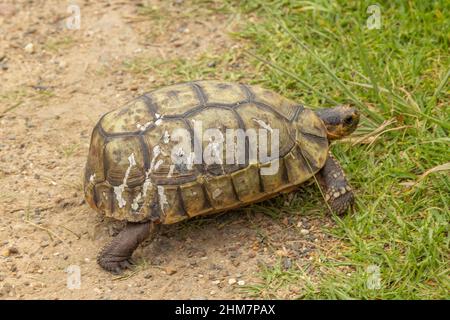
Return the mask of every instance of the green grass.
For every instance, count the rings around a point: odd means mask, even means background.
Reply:
[[[367,29],[366,22],[369,16],[367,9],[371,1],[231,1],[225,6],[219,5],[221,13],[240,17],[240,28],[231,36],[246,49],[225,50],[221,55],[205,55],[187,60],[156,61],[144,56],[125,62],[123,67],[126,71],[139,75],[155,74],[167,82],[158,85],[203,78],[210,78],[257,83],[311,107],[328,107],[341,103],[352,103],[360,109],[363,115],[360,126],[355,135],[357,139],[339,141],[331,148],[343,166],[358,197],[354,212],[344,217],[333,217],[336,225],[322,231],[333,236],[339,245],[337,250],[319,250],[312,260],[297,262],[290,270],[284,270],[280,264],[260,267],[261,283],[246,286],[245,290],[256,298],[286,298],[286,290],[303,299],[450,299],[449,263],[450,179],[448,170],[450,143],[450,94],[449,85],[450,3],[445,1],[377,1],[381,11],[381,29]],[[302,194],[298,194],[286,204],[286,195],[250,208],[262,212],[278,220],[290,215],[325,215],[326,208],[317,189],[309,188]],[[381,287],[372,290],[368,284],[368,266],[376,265],[380,269]],[[159,11],[152,8],[143,8],[140,13],[153,19]]]
[[[55,39],[49,39],[46,41],[44,45],[44,49],[45,49],[52,52],[57,52],[71,48],[72,46],[76,44],[75,39],[69,36],[65,36]]]
[[[124,61],[122,70],[141,76],[150,75],[155,81],[155,86],[201,79],[219,79],[231,81],[238,81],[248,77],[248,66],[243,67],[243,52],[235,50],[222,53],[223,54],[214,54],[210,53],[204,54],[194,59],[183,59],[179,58],[166,60],[162,59],[157,59],[143,55]]]
[[[381,134],[352,145],[349,140],[333,145],[333,151],[344,167],[357,194],[357,204],[353,213],[342,218],[335,217],[336,227],[326,231],[344,243],[343,252],[328,252],[311,262],[311,267],[321,271],[318,277],[305,280],[305,270],[284,271],[278,266],[260,271],[263,282],[250,288],[252,295],[262,297],[276,297],[280,287],[298,284],[301,289],[297,298],[353,299],[450,299],[449,263],[450,180],[447,166],[418,179],[426,170],[450,162],[450,140],[447,133],[450,128],[449,54],[450,32],[449,3],[444,1],[427,2],[419,1],[378,2],[381,10],[381,29],[366,28],[367,8],[373,2],[321,1],[245,1],[237,6],[244,16],[252,16],[257,22],[248,23],[233,37],[247,44],[248,57],[258,71],[257,82],[309,106],[327,107],[339,103],[350,102],[359,107],[364,116],[357,135],[368,135],[390,120],[387,126],[377,131]],[[381,285],[379,289],[369,289],[367,267],[373,265],[380,267]]]

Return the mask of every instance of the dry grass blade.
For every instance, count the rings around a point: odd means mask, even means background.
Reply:
[[[436,166],[427,170],[422,174],[420,175],[416,181],[402,182],[401,185],[409,187],[413,187],[419,183],[429,175],[432,173],[444,171],[449,171],[450,169],[450,162],[444,164]]]
[[[387,129],[381,132],[375,136],[374,137],[370,137],[372,138],[369,144],[369,146],[373,144],[380,136],[387,132],[400,130],[403,129],[410,128],[413,126],[405,125],[403,126]]]
[[[339,142],[344,143],[352,143],[352,146],[359,144],[368,144],[373,142],[374,141],[374,137],[380,135],[378,134],[382,133],[385,128],[396,122],[396,120],[392,118],[393,119],[386,120],[377,128],[366,135],[349,137],[339,140]]]
[[[49,229],[38,225],[28,220],[25,220],[23,221],[38,229],[45,231],[49,236],[52,241],[54,237],[61,241],[71,252],[71,253],[75,253],[74,252],[65,242],[64,239],[63,239],[54,232]]]
[[[4,117],[7,113],[15,109],[21,105],[22,103],[22,101],[19,102],[10,107],[5,109],[5,110],[0,113],[0,118]]]

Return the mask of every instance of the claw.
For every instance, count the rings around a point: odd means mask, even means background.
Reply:
[[[124,270],[130,269],[134,266],[131,260],[126,258],[118,257],[107,255],[100,255],[98,259],[98,262],[101,267],[106,270],[112,273],[117,275],[123,273]]]

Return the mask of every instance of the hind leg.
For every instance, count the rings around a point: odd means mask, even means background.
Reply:
[[[131,256],[136,248],[148,237],[156,233],[156,226],[153,222],[137,223],[128,222],[126,226],[113,240],[110,244],[103,248],[97,258],[98,264],[104,269],[115,274],[118,274],[132,266]]]
[[[336,159],[329,152],[329,155],[324,166],[316,176],[319,182],[321,189],[325,195],[325,199],[333,212],[339,215],[343,214],[346,210],[354,204],[354,195],[352,190],[346,179],[344,172]]]

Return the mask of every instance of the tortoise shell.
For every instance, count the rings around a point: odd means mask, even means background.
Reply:
[[[196,81],[161,88],[141,96],[122,107],[105,114],[96,125],[92,134],[84,181],[85,197],[90,206],[99,212],[117,219],[137,222],[150,220],[158,223],[169,224],[199,215],[216,213],[274,197],[279,193],[290,190],[312,177],[325,163],[329,148],[325,125],[314,112],[269,90],[257,86],[215,81]],[[272,154],[263,160],[249,157],[249,149],[256,143],[247,136],[244,140],[245,158],[236,164],[231,161],[192,161],[193,153],[188,151],[200,146],[204,151],[226,159],[227,148],[217,148],[217,135],[226,136],[228,129],[256,130],[266,129],[269,143],[274,130],[278,129],[279,155]],[[277,168],[273,174],[262,174],[263,169],[272,166]],[[179,145],[183,138],[189,140],[182,146],[192,147],[186,151]],[[206,134],[208,129],[215,129],[214,139]],[[196,134],[200,123],[203,134]]]

